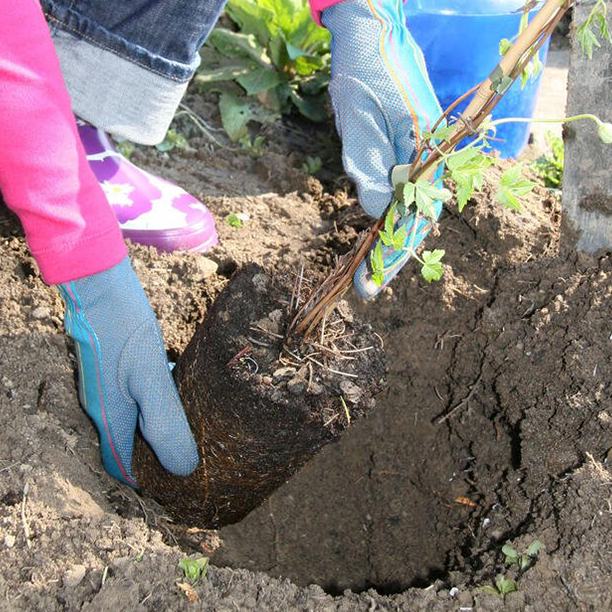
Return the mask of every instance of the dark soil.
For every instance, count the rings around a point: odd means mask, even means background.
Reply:
[[[94,428],[77,405],[72,347],[61,331],[61,304],[56,291],[43,285],[15,221],[8,214],[0,218],[0,491],[0,611],[184,610],[239,611],[454,611],[459,610],[608,611],[612,600],[612,477],[607,468],[612,441],[612,261],[608,252],[586,257],[559,253],[559,204],[542,188],[529,197],[522,215],[500,209],[491,193],[484,193],[458,217],[451,206],[444,214],[440,236],[429,239],[428,246],[446,248],[449,268],[440,283],[429,285],[420,280],[415,266],[408,266],[380,298],[367,304],[351,299],[352,308],[382,337],[389,360],[389,388],[378,400],[377,408],[328,446],[240,523],[213,533],[171,521],[166,510],[107,477],[101,466]],[[178,182],[208,203],[216,218],[223,243],[209,253],[164,255],[138,246],[131,249],[134,265],[160,319],[170,354],[179,355],[231,274],[243,263],[257,262],[272,272],[301,265],[322,271],[332,263],[333,252],[345,252],[367,222],[350,197],[325,176],[322,183],[299,172],[300,158],[289,158],[291,137],[257,160],[227,149],[212,152],[193,139],[200,152],[137,153],[135,161]],[[195,586],[197,602],[190,602],[175,583],[184,579],[175,564],[186,554],[208,555],[221,537],[209,574]],[[506,542],[523,552],[536,538],[545,545],[537,560],[522,574],[504,564],[501,547]],[[503,599],[482,590],[499,572],[516,579],[519,590]],[[231,228],[224,219],[232,211],[250,215],[243,229]]]

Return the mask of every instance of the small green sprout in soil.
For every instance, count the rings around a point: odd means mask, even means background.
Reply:
[[[496,595],[504,599],[510,593],[518,591],[517,586],[514,580],[507,578],[502,574],[499,574],[495,580],[495,586],[485,586],[481,587],[483,591]]]
[[[226,216],[226,221],[231,227],[238,228],[242,228],[244,224],[244,215],[234,214],[236,213],[231,213]]]
[[[265,138],[260,135],[255,136],[252,140],[249,134],[247,134],[239,140],[240,145],[253,157],[258,158],[262,156],[265,152],[266,148],[265,142]]]
[[[123,140],[116,143],[116,147],[118,151],[121,155],[127,159],[129,159],[132,154],[134,150],[134,144],[128,140]]]
[[[516,565],[521,573],[523,572],[531,566],[537,558],[539,551],[542,549],[543,545],[539,540],[534,540],[524,553],[520,553],[508,544],[505,544],[502,548],[502,552],[505,557],[505,563],[508,565]]]
[[[165,137],[163,141],[155,146],[158,151],[162,152],[166,152],[170,151],[174,149],[187,149],[189,145],[186,139],[183,135],[179,133],[175,130],[171,128],[167,132]]]
[[[301,168],[304,173],[312,175],[316,174],[322,167],[322,161],[320,157],[316,156],[307,156],[305,161],[302,165]]]
[[[545,187],[556,189],[560,188],[562,183],[564,164],[564,143],[562,138],[549,131],[546,135],[546,140],[550,148],[550,153],[540,156],[532,165],[533,170],[543,180]]]
[[[178,566],[183,572],[185,579],[194,584],[201,578],[205,577],[209,566],[209,559],[205,557],[195,559],[185,558],[178,562]]]

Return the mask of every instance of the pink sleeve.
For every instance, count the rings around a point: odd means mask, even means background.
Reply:
[[[29,247],[47,283],[59,283],[89,275],[112,267],[127,255],[117,222],[102,190],[89,167],[77,131],[68,95],[63,82],[53,44],[38,0],[0,0],[0,189],[6,204],[20,217]]]
[[[349,0],[310,0],[311,11],[313,18],[317,24],[321,26],[321,12],[325,9],[339,2]]]

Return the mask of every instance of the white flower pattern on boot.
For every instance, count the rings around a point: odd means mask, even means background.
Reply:
[[[133,204],[133,200],[129,196],[134,190],[134,185],[113,183],[107,180],[100,183],[110,205],[129,206]]]

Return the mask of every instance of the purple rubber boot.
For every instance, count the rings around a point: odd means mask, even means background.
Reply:
[[[217,244],[218,238],[212,214],[205,205],[179,187],[137,167],[119,153],[107,134],[78,120],[78,129],[89,163],[103,190],[117,218],[124,236],[137,243],[155,247],[162,251],[188,250],[193,251],[204,251]]]

